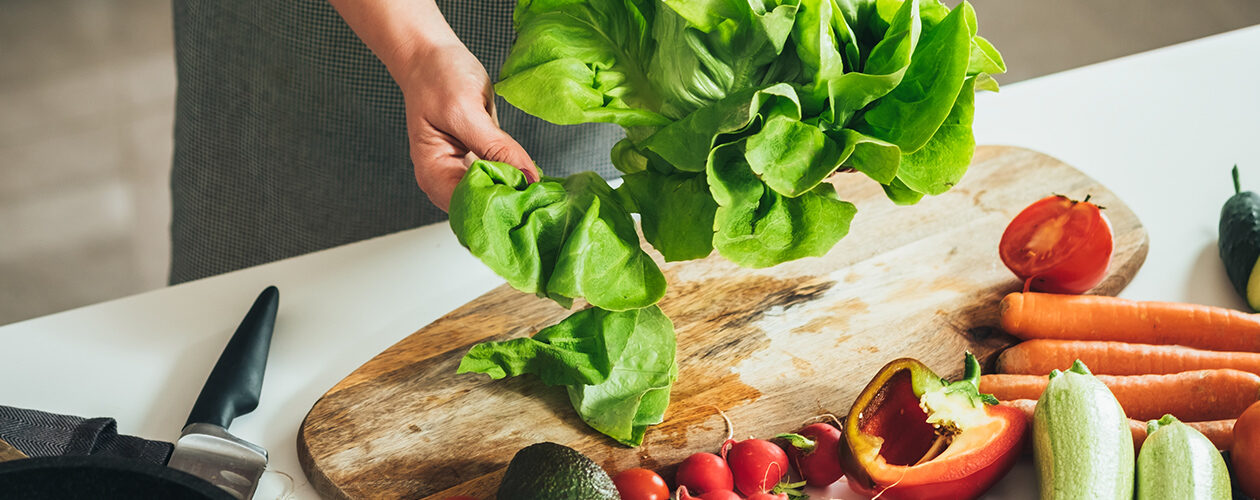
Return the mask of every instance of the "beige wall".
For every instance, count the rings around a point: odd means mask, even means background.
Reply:
[[[1260,23],[1260,1],[1248,0],[973,0],[980,26],[980,34],[990,39],[1002,52],[1009,66],[1009,73],[998,79],[1002,82],[1013,82],[1102,61]],[[959,0],[946,0],[951,6]]]

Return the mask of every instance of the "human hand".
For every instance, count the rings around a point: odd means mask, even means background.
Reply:
[[[405,60],[407,67],[402,71],[395,71],[396,78],[403,92],[411,156],[417,183],[435,205],[447,211],[452,193],[472,161],[477,158],[507,163],[521,170],[530,182],[538,181],[539,173],[529,155],[518,143],[499,127],[495,113],[492,83],[483,66],[464,45],[456,42],[428,47]]]

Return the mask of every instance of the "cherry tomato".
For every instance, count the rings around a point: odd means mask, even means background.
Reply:
[[[1044,198],[1027,207],[1014,218],[1003,233],[998,251],[1003,263],[1025,282],[1028,290],[1056,293],[1083,293],[1098,284],[1104,278],[1113,250],[1113,239],[1110,225],[1097,206],[1087,201],[1075,201],[1063,196],[1054,195]]]
[[[640,468],[634,468],[623,471],[615,476],[613,480],[622,500],[668,500],[670,496],[669,488],[666,483],[659,475],[652,471]]]
[[[1251,497],[1260,498],[1260,402],[1251,405],[1236,421],[1233,430],[1235,440],[1232,446],[1231,459],[1239,486],[1243,493]]]
[[[732,473],[727,463],[723,458],[711,453],[694,453],[679,464],[675,478],[678,484],[698,494],[716,490],[734,490],[734,485]]]

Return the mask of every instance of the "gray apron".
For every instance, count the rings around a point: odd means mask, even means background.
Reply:
[[[440,221],[447,215],[430,203],[416,184],[409,154],[401,92],[380,62],[325,0],[173,0],[177,73],[178,79],[171,186],[173,214],[171,226],[172,258],[169,280],[174,284]],[[591,169],[608,178],[617,174],[609,162],[609,149],[623,134],[613,125],[556,126],[534,118],[498,99],[500,126],[521,143],[547,175],[560,176]],[[514,0],[438,0],[439,7],[460,38],[485,66],[494,81],[514,36],[511,22]]]

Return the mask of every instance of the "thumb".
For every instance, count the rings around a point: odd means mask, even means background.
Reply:
[[[505,163],[513,166],[522,171],[529,182],[539,181],[540,174],[532,159],[520,144],[495,124],[491,115],[485,110],[480,110],[469,115],[460,130],[455,131],[456,138],[471,152],[480,159]]]

